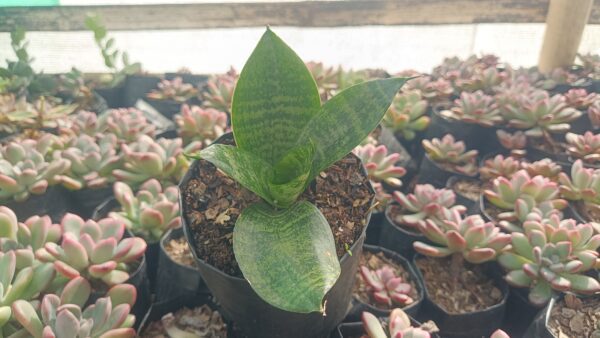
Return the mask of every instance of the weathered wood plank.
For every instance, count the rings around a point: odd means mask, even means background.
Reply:
[[[17,24],[30,31],[61,31],[86,30],[83,24],[86,13],[93,12],[100,14],[109,30],[185,29],[251,27],[270,25],[277,26],[324,27],[374,25],[464,24],[475,23],[541,23],[545,21],[549,0],[348,0],[344,1],[326,0],[293,2],[221,3],[154,5],[67,6],[63,7],[0,8],[0,31],[11,31]],[[590,23],[600,23],[600,2],[596,1],[590,17]]]

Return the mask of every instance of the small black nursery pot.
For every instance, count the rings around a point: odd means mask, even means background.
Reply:
[[[184,236],[182,227],[168,231],[160,242],[156,288],[156,300],[159,302],[174,298],[182,297],[194,297],[201,293],[209,293],[201,277],[200,272],[197,268],[181,264],[170,257],[165,247],[166,243],[174,239],[182,239]]]
[[[181,77],[184,83],[192,84],[193,85],[197,87],[201,86],[203,84],[207,81],[209,77],[206,75],[191,74],[185,73],[166,73],[165,75],[165,79],[169,80],[173,80],[177,77]]]
[[[1,204],[13,210],[16,215],[18,220],[23,221],[34,215],[49,215],[53,222],[59,222],[71,207],[69,198],[68,198],[64,189],[59,186],[52,186],[47,189],[45,193],[41,195],[35,195],[31,194],[24,202],[17,202],[13,200],[4,201],[0,201]]]
[[[365,244],[378,245],[380,240],[380,236],[381,230],[385,221],[384,212],[382,211],[374,210],[371,215],[371,216],[366,232]]]
[[[124,82],[114,87],[97,87],[93,90],[104,99],[108,108],[119,108],[127,106],[124,101],[125,84]]]
[[[71,212],[75,213],[86,219],[91,217],[96,209],[113,194],[112,187],[108,185],[107,187],[94,189],[86,188],[80,190],[70,191],[67,192],[71,202]]]
[[[507,300],[509,295],[509,290],[508,286],[501,275],[495,271],[500,268],[496,265],[488,265],[488,276],[493,280],[495,285],[503,292],[503,298],[499,303],[480,311],[458,314],[449,313],[444,309],[433,301],[429,290],[425,287],[425,299],[420,314],[419,319],[425,319],[432,320],[436,323],[440,330],[440,335],[444,337],[455,338],[488,337],[497,328],[501,327],[505,313]],[[413,265],[417,267],[416,260],[424,256],[416,255],[413,259]],[[418,267],[415,269],[422,280],[422,275]],[[422,281],[426,286],[426,281]]]
[[[479,212],[479,200],[480,196],[478,193],[475,199],[472,199],[473,196],[468,197],[460,191],[457,191],[455,187],[459,182],[463,181],[470,184],[477,185],[481,186],[481,182],[477,179],[464,176],[456,176],[456,175],[449,178],[446,183],[446,188],[451,190],[455,192],[456,198],[456,204],[462,205],[467,208],[467,214],[475,214]]]
[[[411,230],[395,224],[392,218],[391,212],[392,208],[400,208],[400,206],[396,204],[391,204],[386,209],[384,215],[384,221],[382,225],[380,236],[379,245],[384,248],[390,250],[410,259],[414,254],[413,243],[416,241],[421,241],[428,242],[425,236],[420,233],[417,229]]]
[[[424,287],[421,280],[408,260],[397,253],[387,249],[378,246],[364,245],[363,250],[374,254],[383,253],[384,256],[403,268],[410,276],[411,281],[414,283],[417,289],[418,298],[414,299],[413,303],[402,308],[402,310],[410,316],[415,317],[418,313],[424,298]],[[377,307],[364,302],[354,295],[352,302],[352,307],[344,321],[349,322],[360,321],[360,317],[363,311],[369,312],[378,317],[386,317],[390,315],[391,310],[377,308]]]
[[[157,88],[157,86],[160,81],[160,77],[156,76],[144,75],[129,75],[125,81],[125,85],[123,97],[124,104],[128,107],[135,106],[136,101],[139,99],[146,99],[146,94]]]
[[[504,320],[503,328],[510,336],[517,337],[522,337],[525,332],[542,309],[531,304],[528,299],[528,293],[529,289],[510,287],[510,292],[507,300],[506,313]]]
[[[425,154],[422,161],[420,166],[419,175],[417,181],[418,184],[430,184],[437,188],[444,188],[449,178],[453,176],[456,176],[464,178],[472,178],[475,176],[469,176],[459,173],[448,170],[444,168],[430,158],[429,155]]]

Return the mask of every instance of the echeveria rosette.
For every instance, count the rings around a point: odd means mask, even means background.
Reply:
[[[134,108],[119,108],[109,110],[101,114],[97,119],[96,125],[97,123],[98,132],[103,133],[111,133],[115,135],[120,143],[127,143],[134,142],[142,135],[153,137],[155,133],[155,126],[146,118],[141,110]]]
[[[572,158],[584,161],[585,163],[597,165],[600,163],[600,134],[595,134],[591,131],[587,131],[582,135],[572,133],[568,133],[564,136],[567,143],[567,151]]]
[[[91,287],[88,281],[80,276],[68,282],[59,296],[55,294],[47,294],[42,299],[38,308],[26,301],[17,301],[11,306],[16,319],[31,337],[38,338],[61,338],[65,337],[82,338],[132,338],[136,336],[136,332],[132,327],[135,322],[135,318],[130,312],[137,296],[135,287],[129,284],[123,284],[112,287],[107,293],[106,297],[99,298],[92,304],[84,307],[91,293]]]
[[[571,174],[570,176],[563,172],[559,173],[559,179],[561,196],[566,199],[572,201],[582,201],[589,208],[600,210],[600,170],[597,169],[585,168],[581,159],[574,162],[571,168]]]
[[[477,150],[466,151],[466,147],[464,141],[455,141],[455,140],[452,134],[446,134],[441,139],[435,138],[431,140],[423,140],[422,144],[426,153],[433,162],[445,165],[455,172],[470,176],[475,176],[477,172],[477,165],[476,163],[478,152]]]
[[[223,135],[227,127],[227,113],[211,108],[204,108],[197,106],[191,106],[184,104],[182,106],[180,114],[175,115],[174,119],[178,129],[178,134],[183,140],[184,144],[188,145],[193,142],[200,142],[202,147],[207,146],[219,137]]]
[[[4,146],[0,147],[0,200],[14,199],[15,201],[20,202],[27,200],[30,195],[41,195],[45,193],[49,186],[57,183],[57,176],[68,170],[70,166],[70,162],[66,159],[58,157],[52,158],[50,155],[53,150],[56,140],[55,136],[47,134],[38,140],[29,139],[19,142],[11,142]]]
[[[234,253],[240,268],[254,290],[263,300],[278,308],[293,312],[306,313],[324,310],[323,298],[340,276],[340,266],[336,253],[333,235],[327,221],[316,206],[306,201],[295,201],[316,175],[352,151],[378,124],[405,80],[397,78],[364,82],[344,90],[322,105],[315,82],[302,60],[279,38],[268,28],[245,66],[236,85],[231,118],[236,146],[216,144],[199,151],[199,157],[210,162],[264,200],[244,209],[236,222],[233,234]]]
[[[227,73],[214,76],[208,80],[202,94],[203,104],[206,107],[217,109],[218,111],[231,112],[231,108],[234,90],[239,77],[239,76],[233,66]]]
[[[504,157],[503,155],[499,154],[493,158],[485,160],[484,164],[479,169],[480,178],[484,181],[491,181],[496,178],[500,177],[504,177],[510,179],[512,176],[514,174],[522,168],[522,163],[517,159],[511,156]]]
[[[359,270],[363,282],[366,286],[366,290],[375,302],[387,306],[397,305],[402,307],[413,303],[415,301],[408,295],[412,289],[412,286],[404,281],[401,276],[396,276],[393,269],[389,265],[385,265],[377,270],[371,270],[365,266],[360,266]]]
[[[112,171],[120,166],[121,156],[117,153],[118,147],[117,137],[113,134],[105,134],[96,139],[85,134],[81,134],[72,140],[70,145],[64,150],[60,152],[60,155],[71,162],[70,169],[64,174],[59,176],[58,180],[69,190],[79,190],[84,188],[95,189],[106,187],[113,180]]]
[[[462,92],[459,98],[454,101],[454,107],[452,107],[450,111],[443,111],[442,114],[447,113],[449,117],[469,123],[476,124],[486,127],[491,127],[496,126],[503,122],[503,118],[497,105],[495,102],[494,98],[485,94],[480,90],[472,93],[466,92]]]
[[[390,338],[430,338],[431,334],[423,329],[421,328],[412,327],[411,321],[407,314],[401,309],[397,308],[392,310],[390,313],[388,323],[389,327],[388,328]],[[379,319],[369,312],[363,312],[361,318],[365,332],[369,338],[388,338],[388,336],[383,328]]]
[[[140,189],[134,194],[132,190],[127,184],[120,182],[116,182],[113,188],[115,197],[121,207],[119,211],[110,213],[109,216],[122,221],[128,229],[136,235],[141,237],[151,243],[157,242],[167,230],[181,226],[181,222],[179,208],[179,197],[177,187],[173,186],[163,188],[158,180],[151,179],[140,186]]]
[[[501,233],[499,228],[490,222],[486,222],[478,215],[472,215],[462,218],[458,212],[454,211],[452,216],[448,219],[438,224],[428,220],[423,223],[418,225],[419,230],[434,244],[429,244],[418,241],[412,244],[417,252],[427,256],[436,257],[446,257],[455,254],[459,254],[467,261],[471,263],[478,264],[493,260],[510,242],[511,238],[509,234]]]
[[[44,247],[36,251],[36,257],[43,262],[52,262],[57,272],[66,278],[71,279],[82,276],[89,280],[99,281],[110,286],[123,283],[129,279],[129,274],[132,264],[138,261],[145,251],[147,245],[145,241],[138,237],[123,238],[125,226],[122,221],[111,218],[107,218],[97,221],[89,220],[85,221],[75,214],[66,214],[61,221],[63,236],[60,245],[55,243],[46,243]]]
[[[192,84],[184,83],[182,77],[176,77],[172,80],[163,79],[157,86],[158,88],[154,90],[147,94],[147,98],[155,100],[171,100],[182,103],[192,98],[197,94],[197,90]]]
[[[530,287],[529,298],[530,302],[540,306],[546,303],[552,296],[554,291],[563,292],[568,291],[583,294],[592,294],[600,292],[600,283],[592,277],[586,276],[584,272],[600,267],[600,261],[597,250],[600,245],[600,234],[595,234],[591,224],[578,224],[573,220],[562,220],[555,215],[545,220],[539,221],[526,221],[523,225],[524,233],[512,233],[511,250],[501,254],[498,259],[500,264],[507,270],[506,280],[515,287]]]
[[[403,185],[400,178],[406,174],[406,170],[402,167],[396,166],[396,163],[400,160],[401,156],[399,153],[388,153],[387,147],[384,145],[380,145],[376,146],[372,144],[367,144],[363,146],[357,146],[353,151],[361,160],[367,171],[369,178],[370,179],[375,182],[384,182],[390,186],[398,188]]]
[[[382,125],[392,130],[394,134],[406,140],[412,140],[416,137],[417,133],[425,130],[430,125],[430,118],[425,114],[427,109],[427,101],[421,99],[421,93],[418,91],[398,94],[382,120]]]

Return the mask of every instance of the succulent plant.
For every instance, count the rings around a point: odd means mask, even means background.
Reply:
[[[493,158],[485,160],[484,164],[479,169],[480,178],[485,181],[490,181],[498,177],[503,177],[511,179],[512,175],[522,168],[522,163],[517,159],[511,156],[504,157],[503,155],[497,155]]]
[[[121,145],[123,160],[122,168],[115,169],[112,173],[117,180],[125,182],[133,186],[136,186],[154,177],[164,183],[169,182],[176,183],[180,180],[188,166],[188,161],[183,154],[182,142],[181,138],[171,139],[162,138],[155,141],[150,137],[146,135],[141,135],[134,143]]]
[[[214,76],[207,82],[205,90],[202,94],[203,102],[203,106],[213,108],[219,111],[231,112],[231,107],[234,89],[236,85],[239,75],[233,67],[226,73]]]
[[[476,162],[478,151],[474,150],[466,151],[465,144],[463,141],[455,141],[454,137],[450,134],[446,134],[441,140],[437,138],[430,140],[423,140],[422,143],[425,151],[431,160],[439,164],[446,165],[451,170],[469,176],[474,176],[477,172],[477,167]]]
[[[12,309],[17,320],[33,338],[61,338],[66,337],[81,338],[136,337],[136,332],[132,327],[135,321],[135,317],[129,313],[136,299],[136,288],[129,284],[121,284],[110,289],[106,297],[97,299],[93,304],[83,308],[91,293],[91,285],[83,278],[79,277],[70,281],[65,287],[60,296],[53,294],[48,294],[43,297],[38,311],[31,303],[21,300],[14,303]]]
[[[518,220],[523,221],[526,216],[535,208],[539,209],[543,214],[547,214],[550,210],[566,208],[567,204],[565,200],[559,198],[559,191],[557,183],[550,181],[549,179],[539,175],[532,178],[525,170],[520,170],[513,175],[510,179],[503,177],[499,177],[494,180],[491,189],[486,189],[484,192],[486,199],[495,206],[505,211],[501,213],[497,216],[499,220],[508,222],[499,224],[509,231],[518,231],[519,227],[512,227],[510,223]]]
[[[366,285],[366,289],[370,296],[376,303],[388,306],[390,307],[394,305],[403,307],[413,303],[414,301],[409,294],[412,289],[411,285],[403,281],[402,277],[396,276],[393,269],[389,266],[386,265],[374,271],[365,266],[361,266],[359,271],[363,281]]]
[[[380,145],[376,146],[372,144],[367,144],[363,146],[357,146],[353,151],[361,160],[367,171],[368,176],[371,181],[378,182],[383,182],[393,187],[399,187],[403,184],[400,178],[406,174],[405,168],[394,165],[400,160],[401,155],[398,153],[392,153],[388,155],[388,151],[386,145]]]
[[[71,165],[67,172],[59,176],[58,180],[66,187],[71,190],[79,190],[85,188],[95,189],[105,187],[113,180],[112,171],[120,165],[121,158],[117,151],[118,147],[117,142],[117,137],[113,134],[105,134],[101,136],[96,140],[92,137],[85,134],[82,134],[72,140],[66,149],[60,152],[60,156],[70,161]]]
[[[438,102],[446,100],[453,94],[454,90],[451,83],[443,78],[439,78],[435,80],[428,76],[420,76],[415,78],[408,81],[406,87],[406,92],[414,91],[418,90],[423,98],[430,102]]]
[[[98,116],[95,112],[83,110],[81,110],[76,113],[69,116],[69,122],[66,127],[61,130],[61,134],[72,135],[73,138],[78,135],[85,134],[92,137],[96,137],[106,132],[105,124],[99,122]]]
[[[600,170],[588,169],[583,166],[583,162],[580,160],[576,160],[572,166],[570,176],[563,172],[559,174],[559,179],[561,196],[571,201],[582,201],[589,207],[600,211]]]
[[[508,122],[509,127],[525,130],[525,135],[538,138],[541,137],[549,138],[551,133],[562,133],[567,132],[570,128],[569,123],[579,117],[582,113],[574,108],[567,106],[564,96],[558,94],[550,97],[547,91],[539,90],[531,94],[522,96],[518,107],[508,107],[508,112],[505,118]]]
[[[122,221],[111,218],[107,218],[97,221],[89,220],[85,221],[77,215],[67,213],[63,218],[61,222],[63,233],[61,244],[51,243],[46,243],[44,247],[36,251],[36,257],[42,262],[52,262],[57,272],[68,279],[72,279],[82,276],[91,281],[100,281],[109,286],[123,283],[129,279],[129,271],[145,252],[146,242],[139,237],[123,238],[125,225]]]
[[[600,128],[600,100],[597,100],[589,106],[587,111],[588,117],[591,123],[593,128],[596,129]]]
[[[548,158],[547,158],[533,162],[523,162],[522,165],[523,169],[532,177],[537,176],[542,176],[556,182],[558,180],[558,176],[562,169],[560,165]]]
[[[572,88],[568,92],[564,94],[565,101],[568,106],[580,110],[585,110],[596,101],[600,100],[600,96],[595,93],[589,93],[584,89]]]
[[[477,124],[486,127],[491,127],[500,124],[503,120],[497,105],[494,101],[494,98],[483,93],[483,92],[479,90],[472,93],[466,92],[462,92],[459,99],[456,99],[454,107],[448,112],[450,117],[469,123]]]
[[[567,152],[575,159],[580,159],[584,162],[590,164],[598,164],[600,161],[600,134],[595,134],[588,130],[584,135],[579,135],[572,133],[567,133],[565,136],[568,146],[567,147]]]
[[[177,187],[171,186],[163,189],[160,183],[155,179],[151,179],[141,185],[139,190],[135,195],[131,189],[127,184],[120,182],[114,183],[114,194],[121,207],[119,212],[111,212],[109,216],[122,221],[128,229],[136,235],[140,236],[149,242],[157,242],[168,229],[179,227],[181,224],[179,209],[179,197]]]
[[[55,136],[47,134],[38,140],[28,139],[17,142],[11,142],[4,146],[0,146],[0,200],[14,199],[19,202],[25,201],[31,194],[38,195],[44,194],[49,186],[56,183],[57,176],[68,170],[70,166],[70,162],[66,159],[58,157],[50,160],[49,157],[56,140]]]
[[[53,224],[49,216],[32,216],[24,222],[18,222],[15,213],[9,208],[4,206],[0,206],[0,251],[5,252],[13,249],[17,255],[18,266],[25,266],[28,264],[21,264],[20,260],[30,262],[27,256],[31,253],[27,250],[21,251],[24,249],[36,250],[43,247],[47,242],[58,242],[62,234],[62,230],[58,224]]]
[[[384,211],[387,206],[392,200],[392,195],[385,190],[383,186],[380,182],[371,182],[372,185],[375,192],[375,200],[377,203],[375,207],[376,210],[380,212]]]
[[[496,329],[498,330],[494,331],[490,337],[491,338],[510,338],[510,337],[507,333],[500,329]]]
[[[140,335],[147,338],[186,338],[199,337],[224,338],[228,336],[228,328],[221,315],[217,310],[213,310],[206,304],[195,308],[182,308],[174,312],[168,313],[158,320],[148,325]]]
[[[393,222],[413,227],[423,224],[429,219],[437,223],[443,222],[443,216],[442,211],[445,209],[456,211],[462,213],[466,211],[465,207],[461,205],[454,205],[456,197],[454,192],[449,189],[437,189],[428,184],[420,185],[415,186],[413,193],[406,195],[399,191],[393,191],[393,198],[402,208],[402,213],[395,218]]]
[[[525,133],[521,131],[517,131],[513,133],[510,133],[503,130],[497,130],[496,134],[501,146],[511,151],[511,156],[519,158],[525,155],[526,151],[525,149],[527,145],[527,137]]]
[[[306,65],[317,85],[322,102],[324,102],[334,95],[339,86],[338,82],[339,82],[341,72],[342,72],[341,68],[326,67],[322,62],[307,62]]]
[[[120,143],[127,143],[136,141],[140,135],[154,136],[155,132],[155,128],[153,124],[147,120],[142,111],[134,108],[120,108],[118,109],[112,109],[105,112],[98,117],[98,131],[102,133],[111,133],[115,135]]]
[[[499,228],[490,222],[486,222],[478,215],[471,215],[463,218],[457,210],[450,212],[450,217],[442,222],[434,223],[430,219],[418,225],[419,230],[434,244],[429,244],[418,241],[414,242],[413,246],[416,251],[424,255],[435,257],[445,257],[456,254],[460,254],[465,260],[471,263],[478,264],[495,259],[498,254],[509,244],[511,238],[509,234],[501,233]]]
[[[147,98],[155,100],[171,100],[179,102],[185,102],[193,97],[197,94],[197,90],[192,84],[184,83],[182,77],[176,77],[172,80],[162,79],[157,85],[158,89],[156,89],[147,94]]]
[[[390,338],[430,338],[431,334],[427,331],[421,328],[412,327],[411,321],[407,314],[402,309],[393,309],[389,316],[389,327],[388,329]],[[363,327],[367,335],[362,337],[373,338],[388,338],[388,336],[383,328],[379,319],[369,312],[362,312],[362,319]]]
[[[411,92],[403,93],[396,95],[392,104],[386,113],[382,121],[382,125],[388,128],[405,140],[413,140],[418,132],[425,130],[428,126],[430,122],[430,118],[425,115],[427,107],[427,101],[421,99],[421,95],[417,90]]]
[[[461,91],[467,91],[469,92],[482,91],[489,94],[494,94],[494,89],[509,77],[508,71],[499,70],[494,67],[481,68],[475,67],[467,77],[460,77],[455,80],[455,86]]]
[[[18,132],[22,123],[28,119],[32,119],[35,115],[31,111],[24,95],[19,97],[11,93],[0,94],[0,132],[11,134]]]
[[[183,104],[181,110],[181,114],[177,114],[174,118],[178,129],[178,134],[183,140],[184,144],[189,144],[195,141],[201,142],[203,146],[207,146],[219,137],[224,134],[227,127],[227,114],[223,112],[210,108],[202,108],[198,106],[190,106]]]
[[[584,274],[588,270],[600,267],[597,249],[600,245],[600,235],[595,234],[590,224],[577,224],[573,219],[562,220],[556,215],[542,221],[526,221],[523,225],[524,233],[513,233],[511,250],[503,253],[499,257],[499,262],[507,271],[506,280],[515,287],[530,287],[529,298],[530,302],[536,305],[544,305],[552,296],[553,290],[561,292],[569,291],[584,294],[592,294],[600,292],[600,283],[595,279]]]

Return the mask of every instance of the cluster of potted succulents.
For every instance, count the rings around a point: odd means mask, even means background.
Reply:
[[[598,334],[600,225],[600,126],[599,63],[597,55],[580,56],[581,66],[542,74],[534,69],[514,69],[490,55],[450,58],[423,77],[409,70],[394,77],[380,70],[346,70],[313,62],[305,63],[268,28],[243,69],[209,77],[182,72],[160,76],[140,74],[140,66],[118,50],[97,17],[90,17],[85,24],[91,29],[111,76],[91,79],[75,69],[59,77],[33,72],[23,31],[11,34],[17,59],[0,71],[0,269],[0,320],[1,337],[131,337],[138,331],[142,337],[327,337],[490,337],[527,336],[577,337]]]

